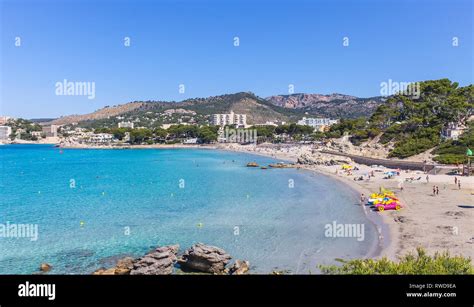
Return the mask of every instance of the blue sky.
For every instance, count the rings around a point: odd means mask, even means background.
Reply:
[[[289,84],[293,84],[295,92],[328,94],[336,92],[363,97],[380,95],[380,83],[390,79],[401,82],[448,78],[463,85],[473,84],[473,5],[471,0],[393,1],[361,0],[310,1],[184,0],[143,1],[79,0],[43,1],[1,0],[1,93],[0,114],[27,118],[50,117],[91,112],[105,105],[114,105],[137,100],[181,100],[192,97],[204,97],[242,91],[251,91],[262,97],[278,94],[287,94]],[[63,80],[95,82],[96,96],[92,101],[84,96],[55,96],[55,83]],[[452,37],[459,37],[459,47],[452,47]],[[124,37],[130,37],[130,47],[124,47]],[[21,37],[21,47],[15,46],[15,37]],[[343,37],[349,37],[349,46],[343,46]],[[179,93],[179,84],[185,84],[185,93]],[[234,47],[234,37],[239,37],[240,45]]]

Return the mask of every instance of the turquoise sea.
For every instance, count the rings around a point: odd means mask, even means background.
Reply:
[[[368,221],[359,205],[357,193],[334,179],[308,171],[293,169],[262,169],[244,167],[248,161],[255,161],[261,164],[276,163],[274,159],[246,154],[203,149],[157,149],[111,150],[59,149],[49,145],[0,145],[0,223],[38,224],[38,239],[0,237],[0,274],[32,274],[44,261],[53,265],[52,274],[88,274],[100,267],[113,265],[118,258],[128,255],[139,257],[157,245],[180,244],[182,251],[198,241],[223,248],[236,259],[250,260],[253,273],[269,273],[273,270],[288,270],[293,273],[305,274],[317,272],[316,265],[334,263],[334,258],[364,257],[377,244],[377,234],[374,226]],[[364,223],[366,236],[362,242],[353,238],[325,237],[325,225],[333,222],[342,223]]]

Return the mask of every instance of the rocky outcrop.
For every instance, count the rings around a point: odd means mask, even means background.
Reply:
[[[185,268],[202,272],[210,273],[215,274],[220,274],[224,273],[225,267],[229,262],[232,257],[222,249],[213,246],[209,246],[201,243],[198,243],[191,247],[190,249],[186,250],[179,262],[182,267]]]
[[[130,272],[130,275],[167,275],[172,274],[174,266],[177,260],[177,253],[179,249],[179,245],[173,245],[167,246],[159,247],[154,251],[148,254],[134,262],[133,267]]]
[[[232,257],[222,249],[215,247],[199,243],[194,245],[183,253],[183,254],[178,260],[179,245],[174,245],[159,247],[140,258],[136,259],[129,257],[120,259],[114,267],[110,268],[101,268],[92,273],[96,275],[168,275],[173,273],[175,265],[178,261],[183,272],[190,271],[195,271],[213,274],[221,274],[240,275],[245,274],[250,270],[250,265],[248,261],[236,260],[230,268],[226,268]]]
[[[130,274],[130,273],[133,268],[133,264],[134,266],[135,259],[131,257],[126,257],[122,259],[121,259],[117,262],[116,266],[108,269],[104,268],[101,268],[92,273],[94,274],[92,275],[126,275]]]
[[[341,157],[336,156],[327,154],[319,153],[318,152],[311,155],[307,154],[303,154],[298,157],[297,162],[298,164],[313,165],[322,165],[329,166],[343,164],[350,164],[351,162],[350,158],[345,159],[341,159]]]
[[[250,267],[250,265],[248,261],[236,260],[234,264],[230,267],[229,272],[229,274],[234,275],[242,275],[248,272]]]
[[[115,268],[115,275],[126,275],[130,274],[131,270],[132,270],[134,265],[135,259],[131,257],[126,257],[120,260],[119,260]]]

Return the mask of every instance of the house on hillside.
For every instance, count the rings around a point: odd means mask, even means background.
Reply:
[[[119,122],[118,124],[118,128],[132,128],[133,130],[134,126],[134,123],[129,121],[125,122]]]
[[[459,136],[463,134],[467,127],[459,123],[450,122],[442,128],[441,133],[441,138],[444,140],[458,140]]]

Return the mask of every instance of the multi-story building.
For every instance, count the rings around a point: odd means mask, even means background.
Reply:
[[[297,124],[302,125],[306,125],[314,127],[321,126],[330,126],[339,122],[338,120],[334,120],[329,118],[309,118],[303,117],[302,119],[297,122]]]
[[[118,128],[129,128],[133,129],[134,127],[134,123],[132,122],[122,122],[118,123]]]
[[[0,126],[0,140],[8,140],[10,135],[12,132],[12,131],[11,127],[7,126]]]
[[[109,143],[113,141],[113,136],[112,134],[104,133],[101,133],[97,134],[92,134],[90,137],[89,141],[93,143]]]
[[[308,118],[304,117],[296,123],[299,125],[305,125],[313,127],[316,130],[322,131],[326,130],[329,126],[336,124],[340,121],[339,120],[335,120],[328,118]]]
[[[246,114],[237,114],[232,111],[228,114],[213,114],[211,119],[211,123],[214,125],[222,126],[229,125],[235,125],[238,127],[246,127],[247,125],[246,118],[247,120]]]
[[[42,127],[42,131],[46,136],[47,137],[57,137],[57,131],[59,126],[57,125],[47,125]]]

